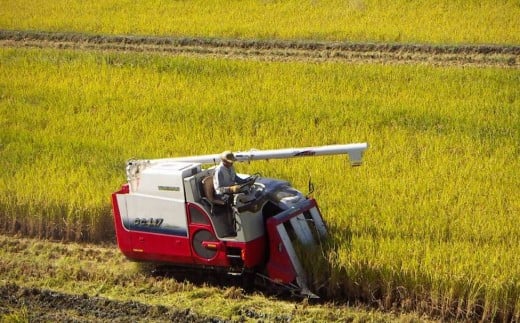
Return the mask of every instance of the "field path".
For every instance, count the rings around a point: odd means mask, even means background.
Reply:
[[[480,45],[444,45],[373,43],[330,42],[274,40],[255,40],[199,38],[128,36],[94,35],[71,33],[60,33],[0,30],[0,46],[7,47],[52,48],[86,50],[143,52],[152,52],[176,55],[199,56],[240,59],[252,59],[266,61],[303,61],[316,62],[333,61],[357,63],[412,64],[423,64],[443,66],[462,66],[485,67],[520,68],[520,46]]]

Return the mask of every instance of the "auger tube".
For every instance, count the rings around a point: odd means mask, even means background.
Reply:
[[[351,166],[360,166],[362,163],[363,152],[368,148],[368,143],[355,143],[351,144],[346,144],[330,145],[299,148],[290,148],[267,150],[258,150],[252,149],[248,151],[240,152],[235,152],[234,154],[238,162],[247,162],[257,160],[282,159],[313,156],[322,156],[329,155],[348,154]],[[148,160],[152,163],[177,162],[189,162],[205,164],[220,162],[220,154],[211,154],[209,155],[203,155],[183,157],[174,158],[158,159]]]

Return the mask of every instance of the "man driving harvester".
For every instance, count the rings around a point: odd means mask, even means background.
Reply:
[[[249,181],[238,176],[237,175],[233,164],[236,159],[234,155],[231,151],[224,151],[221,155],[221,161],[215,169],[214,178],[213,182],[217,198],[221,198],[222,200],[224,194],[231,194],[238,193],[241,188],[241,184],[247,183]]]

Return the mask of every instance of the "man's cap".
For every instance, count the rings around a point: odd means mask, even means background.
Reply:
[[[236,157],[234,155],[231,151],[224,151],[223,153],[222,151],[221,158],[222,160],[227,162],[232,163],[235,161],[236,161]]]

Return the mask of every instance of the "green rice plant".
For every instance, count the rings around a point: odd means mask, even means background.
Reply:
[[[60,0],[56,1],[0,0],[0,28],[13,30],[38,30],[62,32],[84,32],[92,34],[112,34],[214,37],[221,38],[278,39],[301,39],[347,41],[362,41],[451,44],[457,43],[504,44],[520,44],[520,28],[517,22],[520,15],[520,7],[516,0],[482,1],[421,0],[417,1],[342,0],[320,1],[311,0],[269,1],[250,0],[237,2],[223,1],[146,1],[132,2],[119,0],[75,1]]]
[[[367,141],[371,144],[362,167],[350,169],[344,157],[334,156],[239,164],[238,171],[248,173],[260,172],[265,176],[289,179],[298,188],[304,190],[311,175],[316,187],[314,194],[328,224],[331,238],[320,252],[325,261],[307,266],[313,283],[332,297],[351,297],[377,303],[386,308],[421,309],[432,314],[465,318],[504,319],[519,317],[520,227],[516,226],[520,212],[519,151],[520,129],[520,71],[509,69],[412,66],[348,65],[338,63],[264,62],[135,54],[16,49],[0,49],[0,222],[5,231],[17,231],[44,237],[95,241],[113,239],[109,195],[125,182],[124,166],[127,158],[159,158],[214,153],[225,150],[270,149]]]

